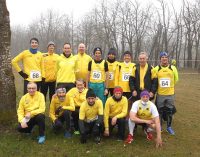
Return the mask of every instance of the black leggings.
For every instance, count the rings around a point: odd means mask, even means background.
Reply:
[[[39,114],[31,118],[27,124],[29,126],[26,128],[22,128],[20,123],[17,129],[19,132],[26,133],[31,133],[32,130],[35,125],[38,125],[39,129],[39,136],[44,136],[45,126],[45,115],[43,114]]]

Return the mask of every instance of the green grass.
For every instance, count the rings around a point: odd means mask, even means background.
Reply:
[[[199,126],[200,116],[199,112],[200,110],[200,101],[199,97],[200,89],[200,75],[184,75],[180,74],[180,80],[176,87],[176,100],[177,112],[174,118],[173,126],[176,132],[176,136],[171,136],[165,131],[163,131],[162,136],[164,144],[162,148],[155,149],[155,144],[153,141],[149,142],[145,139],[145,136],[139,127],[135,137],[135,141],[131,144],[125,147],[123,142],[119,142],[114,139],[109,139],[103,138],[102,142],[99,146],[93,142],[92,139],[88,140],[88,143],[84,145],[80,144],[78,134],[71,139],[64,139],[63,133],[56,135],[52,132],[49,119],[46,119],[46,137],[47,139],[44,145],[38,145],[36,140],[37,134],[37,127],[35,128],[33,133],[31,136],[27,136],[19,134],[15,129],[17,124],[16,120],[12,124],[4,126],[0,125],[0,157],[41,157],[77,157],[81,156],[96,157],[196,157],[200,156],[199,146],[200,144],[200,138],[199,134],[200,130],[200,124]],[[165,123],[163,129],[164,129],[166,125]]]

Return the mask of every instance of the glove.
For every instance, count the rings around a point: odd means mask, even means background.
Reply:
[[[25,79],[29,78],[28,77],[28,75],[22,71],[19,71],[21,72],[17,72]]]
[[[42,83],[45,83],[45,78],[42,77]]]
[[[82,134],[80,140],[81,144],[85,144],[86,142],[86,135],[84,134]]]
[[[55,114],[58,115],[59,115],[60,111],[62,110],[62,106],[60,106],[56,109]]]

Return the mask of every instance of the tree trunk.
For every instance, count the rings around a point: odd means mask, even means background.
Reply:
[[[7,9],[6,2],[6,0],[1,0],[0,3],[0,94],[0,112],[3,113],[3,112],[6,113],[14,111],[15,113],[16,109],[16,94],[14,81],[14,77],[12,71],[11,62],[10,47],[11,33],[10,28],[9,13]],[[5,117],[3,118],[7,118],[9,117]]]

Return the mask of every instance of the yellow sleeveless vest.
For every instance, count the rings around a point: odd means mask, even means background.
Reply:
[[[98,63],[98,64],[93,61],[95,60],[92,60],[91,70],[90,77],[90,82],[95,83],[101,83],[105,81],[105,71],[104,67],[105,61],[104,59],[101,63]]]
[[[139,108],[137,114],[138,118],[146,120],[148,120],[152,119],[152,115],[150,111],[150,101],[147,102],[147,105],[144,109],[144,106],[143,106],[141,101],[139,101]]]

